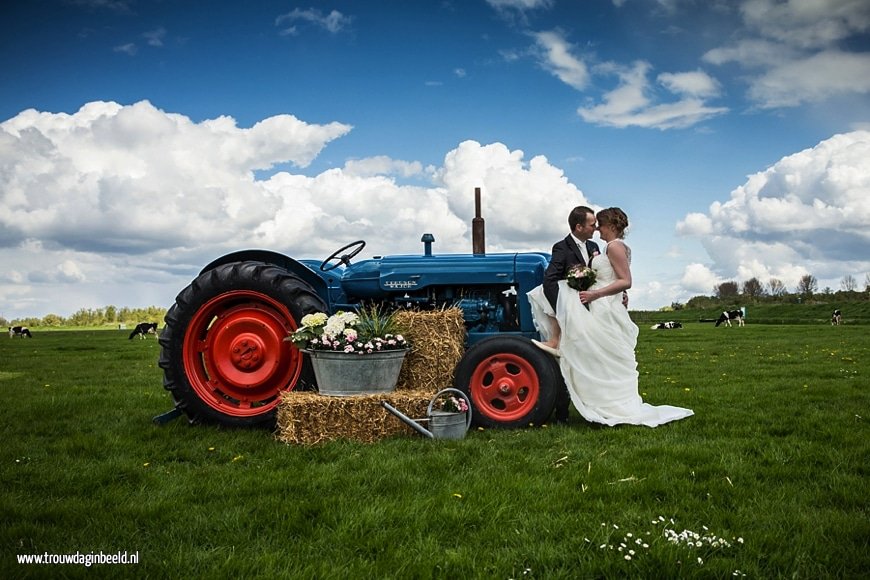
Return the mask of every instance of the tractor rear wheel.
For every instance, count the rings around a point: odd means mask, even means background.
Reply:
[[[284,338],[297,329],[303,316],[310,313],[326,311],[326,305],[309,285],[285,269],[259,262],[236,262],[222,265],[202,273],[186,288],[180,292],[165,318],[166,324],[160,338],[161,350],[159,365],[164,371],[164,387],[171,392],[177,408],[183,410],[191,423],[217,423],[228,426],[274,426],[280,392],[314,383],[310,361],[296,348]]]
[[[529,339],[516,336],[492,336],[471,346],[455,369],[455,382],[458,388],[467,394],[472,403],[474,424],[485,427],[515,428],[541,424],[547,421],[554,409],[557,389],[561,383],[561,374],[556,360],[534,346]]]

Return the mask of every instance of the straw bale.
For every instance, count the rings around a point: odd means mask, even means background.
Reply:
[[[403,329],[404,336],[411,342],[411,350],[404,361],[396,390],[427,390],[433,394],[439,390],[452,386],[454,369],[464,354],[465,330],[464,320],[460,309],[454,307],[440,310],[426,311],[403,310],[396,313],[396,321]]]
[[[418,434],[412,428],[381,406],[381,401],[385,401],[411,419],[426,418],[427,409],[434,393],[423,391],[406,391],[383,394],[342,397],[321,395],[314,392],[291,392],[282,393],[277,415],[277,438],[285,443],[310,445],[338,439],[348,439],[368,443],[399,434]]]
[[[313,392],[283,392],[277,411],[277,438],[285,443],[302,444],[314,444],[337,439],[348,439],[364,442],[372,442],[398,434],[417,434],[414,430],[380,405],[384,400],[411,419],[425,418],[428,406],[435,393],[452,385],[454,368],[464,354],[465,328],[461,311],[457,307],[434,311],[420,311],[404,310],[396,314],[397,322],[412,346],[403,363],[396,390],[390,393],[342,397],[326,396]]]

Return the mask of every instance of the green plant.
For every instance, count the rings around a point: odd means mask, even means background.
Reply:
[[[396,311],[388,311],[384,308],[375,304],[371,304],[363,307],[358,311],[359,317],[356,327],[363,339],[370,340],[378,337],[402,335],[404,330],[397,321],[396,316]]]

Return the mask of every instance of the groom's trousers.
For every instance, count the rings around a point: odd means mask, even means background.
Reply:
[[[567,423],[569,413],[570,401],[570,396],[565,382],[560,372],[558,375],[558,382],[556,385],[556,393],[554,417],[554,423]]]

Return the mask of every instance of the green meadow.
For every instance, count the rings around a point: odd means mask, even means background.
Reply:
[[[870,333],[861,325],[830,326],[825,319],[812,324],[751,324],[743,328],[719,328],[687,319],[683,330],[653,331],[642,323],[638,352],[642,394],[647,402],[691,407],[694,417],[658,428],[589,426],[574,414],[568,427],[534,426],[519,430],[473,430],[462,441],[430,441],[412,433],[371,444],[339,441],[308,447],[282,445],[268,431],[189,426],[183,418],[158,426],[151,419],[173,407],[162,387],[157,340],[127,340],[128,330],[34,331],[34,339],[0,339],[0,389],[6,402],[0,409],[0,548],[0,578],[184,577],[223,578],[866,578],[870,567],[870,428]],[[23,556],[79,555],[78,559],[120,554],[137,555],[137,563],[18,563]]]

